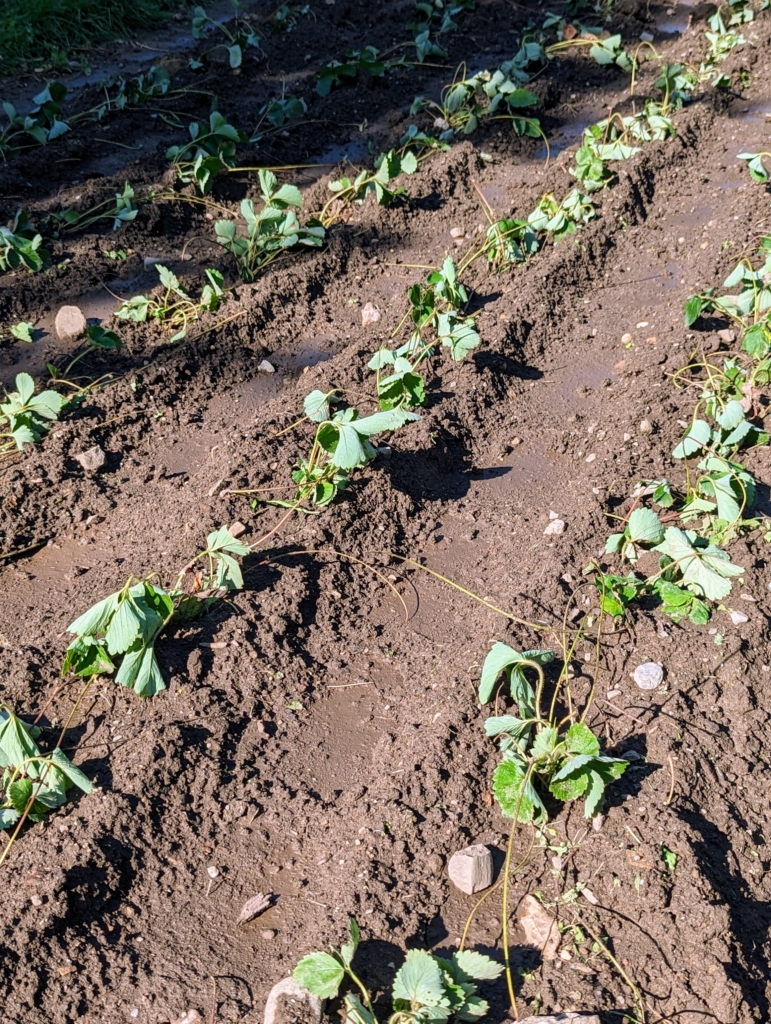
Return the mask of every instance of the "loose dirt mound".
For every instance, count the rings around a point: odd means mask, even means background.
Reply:
[[[716,330],[686,332],[682,310],[687,295],[719,283],[770,226],[768,193],[735,158],[740,151],[768,149],[769,21],[745,27],[757,39],[723,64],[741,91],[704,89],[676,116],[677,138],[647,144],[598,200],[601,215],[578,233],[498,277],[478,259],[464,276],[483,343],[464,363],[438,362],[429,379],[429,406],[323,515],[295,518],[243,563],[245,588],[201,619],[165,635],[157,650],[169,691],[145,702],[105,677],[91,688],[68,733],[68,751],[99,788],[23,831],[8,861],[0,936],[3,1020],[10,1024],[176,1022],[191,1006],[222,1021],[260,1021],[267,991],[307,952],[339,940],[350,912],[363,927],[362,976],[378,994],[387,990],[404,946],[454,947],[476,898],[457,893],[433,861],[475,841],[504,852],[509,826],[488,794],[496,756],[476,694],[481,664],[493,639],[524,649],[543,646],[542,638],[425,573],[403,568],[388,552],[403,553],[521,618],[558,625],[590,559],[601,556],[610,511],[625,515],[634,481],[679,474],[670,454],[695,403],[670,381],[696,343],[719,348]],[[0,464],[0,553],[38,545],[0,572],[0,695],[21,714],[36,715],[57,686],[67,623],[131,575],[173,578],[211,530],[240,519],[253,542],[284,514],[229,491],[273,487],[291,494],[290,470],[312,436],[306,425],[283,435],[312,389],[372,390],[366,361],[406,312],[406,290],[448,254],[462,252],[485,220],[475,184],[498,215],[526,216],[543,194],[572,188],[565,149],[612,105],[631,112],[628,74],[570,50],[533,82],[553,158],[545,163],[542,143],[494,121],[426,162],[406,183],[411,199],[382,209],[371,198],[330,228],[324,248],[277,263],[177,344],[157,324],[131,326],[129,348],[84,359],[81,372],[121,375],[56,424],[45,441]],[[745,568],[746,623],[716,612],[708,630],[642,608],[603,645],[599,676],[589,640],[574,651],[575,692],[584,699],[596,677],[599,695],[589,721],[609,751],[633,757],[631,769],[609,789],[604,825],[595,831],[576,805],[555,818],[545,847],[523,827],[514,844],[516,898],[534,890],[608,939],[625,977],[587,941],[565,932],[564,956],[545,964],[515,931],[513,953],[523,1005],[597,1010],[608,1024],[634,1005],[628,978],[641,989],[653,1020],[768,1021],[769,858],[765,838],[768,783],[768,547],[758,531],[731,546],[732,560]],[[175,86],[212,91],[229,120],[248,129],[284,80],[308,102],[307,123],[264,138],[251,162],[276,166],[363,159],[399,142],[415,95],[437,96],[458,62],[490,69],[511,55],[535,9],[487,0],[446,38],[449,65],[397,69],[319,98],[312,73],[350,46],[389,49],[404,40],[411,4],[351,5],[326,1],[234,72],[208,58],[199,72],[187,67],[200,45],[164,61]],[[1,322],[32,320],[50,330],[59,305],[76,302],[89,317],[108,317],[121,298],[151,289],[158,279],[143,258],[160,256],[194,288],[208,266],[236,282],[235,266],[216,244],[207,207],[171,200],[141,205],[136,219],[113,235],[103,223],[53,246],[53,270],[0,279]],[[186,135],[162,117],[128,110],[10,160],[2,170],[3,221],[22,205],[33,220],[75,201],[83,208],[131,184],[173,186],[164,152]],[[697,9],[682,35],[659,33],[645,6],[625,2],[610,26],[632,43],[649,30],[666,59],[699,61],[706,27]],[[32,343],[0,342],[4,381],[26,368],[43,381],[46,361],[61,354],[52,336]],[[501,949],[501,907],[495,894],[473,919],[468,943],[491,952]],[[285,173],[304,190],[304,211],[318,210],[343,167]],[[211,198],[230,210],[258,190],[246,171],[217,179]],[[629,674],[647,659],[666,666],[665,687],[644,693]],[[243,902],[259,892],[276,894],[272,908],[248,925],[236,925]],[[208,116],[209,97],[191,92],[168,102],[186,120]],[[78,683],[57,693],[42,723],[62,727]],[[766,511],[771,467],[767,447],[750,456]],[[103,471],[84,473],[74,456],[97,444],[107,453]],[[394,595],[361,561],[399,578],[410,621]],[[487,985],[493,1021],[508,1010],[504,984]],[[641,106],[656,76],[645,65],[637,90]],[[552,510],[567,524],[562,535],[543,536]],[[378,323],[361,327],[367,301],[382,313]],[[72,102],[86,110],[99,100],[89,87]],[[662,846],[678,855],[675,872],[662,862]]]

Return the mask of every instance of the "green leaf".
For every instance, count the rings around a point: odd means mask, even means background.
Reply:
[[[153,696],[167,687],[165,683],[156,659],[153,644],[146,644],[139,640],[125,655],[115,680],[124,687],[131,688],[140,696]]]
[[[75,785],[86,793],[91,793],[92,789],[91,783],[82,771],[71,763],[58,746],[52,753],[50,757],[56,767],[66,778],[70,783]]]
[[[586,792],[585,807],[584,813],[586,818],[593,818],[598,813],[604,793],[606,787],[606,783],[602,776],[596,771],[590,771],[588,774],[588,784]]]
[[[690,327],[699,317],[705,304],[700,295],[695,295],[688,298],[685,307],[685,326]]]
[[[656,514],[648,508],[637,508],[630,515],[627,528],[631,542],[642,542],[652,544],[660,544],[664,538],[664,528]]]
[[[12,808],[0,808],[0,830],[4,830],[10,828],[16,824],[20,818],[20,814]]]
[[[0,768],[18,768],[30,758],[40,757],[40,750],[36,743],[35,738],[39,732],[34,726],[29,726],[11,712],[0,711]],[[40,773],[37,763],[31,762],[25,769],[27,775],[33,778],[38,778]]]
[[[319,430],[317,436],[320,444],[330,455],[332,464],[342,469],[352,469],[366,464],[370,460],[370,455],[363,445],[360,435],[352,424],[337,421],[324,424]]]
[[[9,328],[11,335],[18,340],[29,343],[33,343],[33,337],[34,323],[21,321]]]
[[[582,722],[571,724],[565,735],[565,743],[567,750],[574,754],[598,755],[600,752],[600,745],[598,740],[587,726]]]
[[[92,636],[105,631],[116,608],[123,592],[119,591],[102,600],[80,616],[66,628],[68,632],[82,636]]]
[[[305,397],[303,404],[304,409],[304,413],[311,421],[320,423],[330,418],[330,410],[329,393],[325,393],[319,390],[315,390]]]
[[[403,1001],[413,1006],[440,1006],[444,998],[444,990],[442,972],[433,957],[427,951],[412,949],[407,952],[405,962],[395,976],[393,987],[393,1001]]]
[[[496,768],[493,778],[493,791],[505,817],[517,817],[520,822],[545,820],[546,815],[545,809],[531,782],[525,783],[525,773],[519,763],[507,757]]]
[[[416,421],[422,418],[417,414],[400,408],[392,410],[380,412],[354,421],[352,425],[358,434],[368,437],[381,432],[395,430],[407,423]]]
[[[479,981],[493,980],[499,977],[503,971],[503,966],[496,963],[490,958],[474,950],[462,950],[453,954],[452,960],[463,973],[470,978]]]
[[[550,727],[543,727],[536,735],[532,745],[530,753],[532,757],[536,759],[544,755],[548,755],[554,751],[557,741],[557,732],[556,728]]]
[[[687,535],[676,527],[671,527],[666,530],[665,538],[666,552],[677,564],[684,582],[692,584],[697,588],[697,592],[710,600],[718,601],[728,596],[732,588],[729,578],[742,575],[745,570],[731,562],[728,554],[715,546],[698,549],[693,546]]]
[[[673,851],[669,849],[666,845],[662,845],[661,850],[661,857],[670,872],[674,872],[676,868],[678,859],[677,854]]]
[[[241,556],[249,554],[251,549],[231,535],[227,527],[223,525],[218,530],[211,533],[207,536],[207,550],[214,552],[226,551]]]
[[[672,454],[674,458],[682,459],[694,454],[710,443],[711,435],[712,431],[708,423],[703,420],[695,420],[692,424],[682,442],[676,446]]]
[[[589,772],[578,770],[575,773],[560,780],[553,778],[549,785],[549,791],[558,799],[564,801],[568,801],[577,799],[585,793],[589,784]]]
[[[298,963],[293,974],[295,981],[320,999],[334,998],[337,994],[345,975],[344,969],[340,962],[326,952],[316,952],[303,957]]]

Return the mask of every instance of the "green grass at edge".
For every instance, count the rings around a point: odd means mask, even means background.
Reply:
[[[138,29],[150,27],[169,18],[172,12],[185,4],[185,0],[0,0],[0,75],[8,75],[21,70],[43,67],[47,70],[66,67],[84,51],[98,43],[130,36]]]

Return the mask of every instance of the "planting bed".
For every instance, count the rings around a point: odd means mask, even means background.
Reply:
[[[672,455],[695,401],[671,379],[696,348],[717,352],[722,320],[683,324],[685,298],[721,282],[771,227],[770,194],[735,156],[769,148],[771,22],[762,15],[721,68],[733,78],[728,91],[702,85],[675,118],[678,135],[617,166],[618,183],[596,196],[599,216],[582,230],[499,276],[480,258],[463,274],[482,344],[462,363],[439,358],[428,376],[429,404],[322,514],[293,517],[242,562],[245,586],[198,620],[163,633],[156,652],[169,689],[146,701],[101,677],[79,707],[62,746],[98,787],[24,829],[5,863],[0,938],[2,1024],[172,1024],[192,1008],[214,1021],[259,1022],[268,990],[306,953],[340,941],[352,913],[361,925],[360,976],[382,998],[406,948],[455,949],[475,900],[453,888],[437,861],[474,842],[492,847],[500,873],[510,826],[489,794],[497,753],[476,694],[482,661],[496,639],[522,650],[556,643],[391,555],[406,555],[519,618],[561,627],[570,596],[597,603],[581,571],[596,558],[638,479],[683,476]],[[0,461],[0,555],[30,549],[0,562],[0,698],[30,721],[46,705],[42,725],[63,726],[81,683],[56,691],[68,624],[98,599],[153,571],[170,583],[213,529],[241,520],[250,544],[279,523],[285,511],[227,491],[271,487],[291,498],[291,468],[313,438],[307,424],[277,436],[299,418],[309,390],[373,391],[367,361],[407,312],[406,290],[450,254],[458,258],[486,223],[475,184],[498,215],[526,216],[544,193],[570,191],[570,146],[614,104],[626,114],[653,92],[654,67],[644,63],[633,100],[627,74],[576,49],[561,55],[530,83],[553,155],[547,164],[542,140],[514,136],[507,121],[493,121],[426,160],[404,184],[411,198],[382,209],[371,196],[331,226],[322,249],[294,253],[245,285],[217,243],[208,208],[174,199],[140,204],[137,218],[114,234],[105,222],[52,245],[53,270],[0,276],[0,325],[35,321],[37,341],[0,341],[0,378],[10,388],[21,369],[46,384],[46,363],[65,356],[52,328],[57,309],[70,303],[122,333],[127,347],[82,359],[77,373],[120,376],[62,416],[42,442]],[[556,814],[544,841],[518,828],[510,902],[512,955],[521,1010],[592,1009],[607,1024],[632,1014],[638,986],[650,1021],[766,1023],[771,1015],[768,813],[771,573],[764,527],[731,544],[731,559],[747,571],[706,627],[672,622],[643,601],[600,646],[581,640],[573,655],[575,699],[598,689],[588,722],[611,754],[631,756],[630,769],[607,790],[604,821],[585,821],[581,801]],[[412,121],[430,130],[431,117],[408,114],[415,95],[437,97],[458,63],[493,68],[516,51],[521,30],[546,8],[482,0],[442,40],[450,56],[316,95],[313,72],[354,45],[389,50],[409,37],[412,4],[313,1],[290,34],[268,35],[236,74],[201,42],[161,58],[176,88],[213,91],[229,121],[250,131],[261,106],[283,88],[307,100],[306,118],[239,152],[245,165],[322,165],[278,173],[303,189],[303,218],[326,203],[329,177],[394,145]],[[119,113],[17,156],[0,169],[3,223],[22,206],[34,222],[61,206],[88,207],[130,184],[177,188],[164,151],[187,133],[143,109]],[[233,294],[174,344],[160,326],[110,320],[120,300],[156,286],[145,257],[160,257],[196,292],[206,267],[220,268]],[[668,61],[701,59],[707,4],[675,18],[654,6],[622,0],[611,21],[631,51],[645,31]],[[545,963],[516,927],[517,901],[537,890],[563,924],[581,926],[586,942],[567,929],[558,958]],[[501,960],[501,890],[481,905],[467,942]],[[257,197],[256,176],[246,171],[217,178],[210,198],[234,212],[243,196]],[[763,514],[769,514],[770,448],[748,454]],[[187,121],[208,116],[210,97],[193,91],[167,101]],[[630,675],[645,660],[664,664],[664,684],[644,692]],[[250,924],[236,924],[243,904],[258,892],[275,894],[271,908]],[[485,986],[494,1022],[509,1011],[503,979]],[[101,471],[86,473],[74,457],[97,444],[107,456]],[[72,110],[99,102],[95,85],[67,97]],[[588,930],[607,938],[617,966],[593,946]],[[543,535],[553,511],[567,524],[563,534]],[[377,306],[381,319],[362,327],[364,304]]]

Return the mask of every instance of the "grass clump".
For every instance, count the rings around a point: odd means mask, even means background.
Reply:
[[[59,68],[67,66],[79,52],[104,41],[125,38],[136,31],[167,19],[173,11],[181,6],[180,0],[112,0],[106,4],[97,0],[0,0],[0,74],[7,75],[29,67]]]

